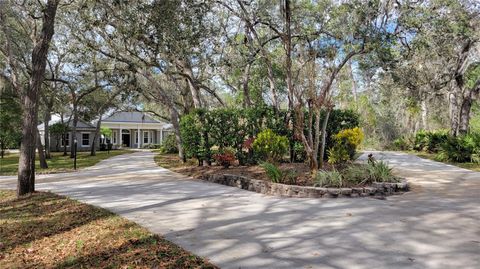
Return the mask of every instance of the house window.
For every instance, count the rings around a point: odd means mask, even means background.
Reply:
[[[148,144],[149,142],[149,133],[150,132],[146,131],[142,134],[144,134],[143,140],[144,144]]]
[[[89,146],[90,144],[90,138],[89,140],[90,134],[88,133],[82,133],[82,146]]]
[[[138,131],[135,131],[135,140],[138,145],[139,142],[139,136]]]
[[[62,147],[66,145],[68,146],[70,145],[69,141],[70,143],[69,138],[69,133],[62,135],[61,144]],[[65,145],[64,143],[65,140]]]
[[[117,144],[117,132],[116,131],[112,131],[112,140],[113,144]]]

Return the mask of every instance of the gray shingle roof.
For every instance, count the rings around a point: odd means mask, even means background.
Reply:
[[[95,126],[81,119],[78,119],[77,126],[76,128],[78,129],[82,129],[95,130],[96,128]],[[61,122],[60,118],[55,117],[55,118],[49,121],[49,126]],[[37,127],[39,131],[43,131],[44,129],[44,123],[40,124]],[[69,123],[69,127],[72,128],[73,126],[73,118]],[[68,120],[68,117],[65,118],[67,119],[63,119],[66,121]]]
[[[145,113],[134,111],[130,112],[117,112],[115,113],[111,116],[103,120],[103,122],[124,122],[143,123],[162,123],[162,122],[155,119],[149,115]]]

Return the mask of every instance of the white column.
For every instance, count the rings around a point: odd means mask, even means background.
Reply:
[[[163,128],[162,128],[159,130],[160,134],[160,139],[159,144],[162,144],[163,142]]]
[[[122,131],[123,131],[122,127],[120,127],[119,134],[119,139],[118,137],[117,143],[118,143],[120,148],[121,148],[123,144],[122,137]]]
[[[138,138],[137,148],[140,148],[141,140],[141,138],[143,138],[142,134],[141,136],[140,128],[141,127],[137,126],[137,140]]]

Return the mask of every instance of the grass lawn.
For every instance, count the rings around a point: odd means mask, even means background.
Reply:
[[[480,172],[480,163],[466,163],[448,162],[442,162],[444,163],[454,165],[463,168],[471,170]],[[423,152],[411,151],[406,152],[412,154],[425,159],[435,160],[433,161],[439,161],[435,159],[436,154],[434,153]]]
[[[218,268],[203,259],[190,253],[161,237],[153,234],[136,224],[106,210],[89,205],[61,196],[50,193],[38,192],[28,197],[16,199],[14,191],[8,191],[0,190],[0,268]]]
[[[63,152],[52,152],[52,159],[48,160],[47,161],[49,168],[47,169],[40,169],[39,164],[38,155],[36,161],[36,173],[52,173],[73,171],[73,160],[69,156],[63,156]],[[128,150],[113,150],[109,153],[106,151],[97,151],[96,156],[90,156],[90,152],[77,152],[77,168],[83,168],[95,165],[100,161],[111,157],[123,154],[133,152]],[[0,175],[16,175],[18,171],[18,164],[19,154],[7,154],[2,160],[0,157]]]

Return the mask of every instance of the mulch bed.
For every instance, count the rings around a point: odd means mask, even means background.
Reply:
[[[155,159],[158,165],[178,173],[190,176],[197,179],[202,179],[205,175],[222,174],[226,174],[242,176],[266,181],[270,182],[270,180],[267,176],[263,168],[257,165],[249,166],[241,166],[237,164],[226,169],[220,166],[200,166],[195,162],[191,161],[184,164],[180,161],[177,155],[168,154],[166,155],[157,155]],[[310,174],[309,167],[304,163],[282,163],[278,166],[282,171],[293,172],[296,174],[296,185],[301,186],[313,186],[314,183]],[[334,168],[329,164],[325,162],[324,167],[325,170],[330,170]]]

